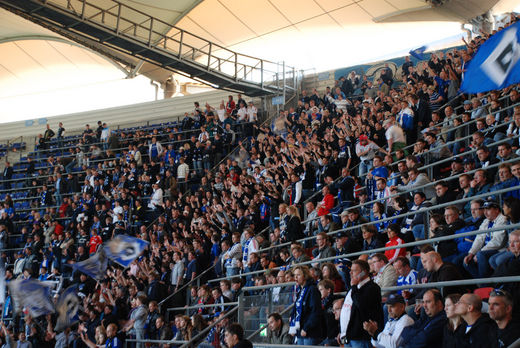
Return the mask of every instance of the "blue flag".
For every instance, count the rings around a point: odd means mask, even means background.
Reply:
[[[105,273],[108,265],[108,260],[105,253],[103,246],[100,246],[97,253],[86,260],[73,264],[73,268],[97,280],[101,280],[105,277]]]
[[[18,279],[9,282],[8,285],[11,295],[15,305],[15,312],[20,311],[22,307],[25,307],[30,315],[35,318],[47,314],[54,313],[54,306],[51,300],[51,294],[50,287],[42,282],[31,279],[22,280]]]
[[[57,302],[56,307],[56,311],[58,312],[58,316],[55,331],[61,331],[79,321],[79,312],[81,301],[77,294],[77,287],[78,286],[74,285],[69,287],[62,293]]]
[[[139,257],[142,252],[147,246],[149,243],[141,239],[125,235],[118,235],[118,236],[106,243],[105,247],[107,256],[112,260],[124,267],[128,267],[135,259]]]
[[[475,93],[504,88],[512,84],[520,82],[520,65],[518,61],[520,57],[520,21],[513,25],[497,33],[489,38],[479,49],[469,63],[463,78],[461,87],[461,91],[467,93]]]
[[[427,48],[426,46],[422,46],[418,48],[410,51],[409,52],[410,55],[419,60],[424,60],[426,59],[426,55],[425,57],[424,53]]]

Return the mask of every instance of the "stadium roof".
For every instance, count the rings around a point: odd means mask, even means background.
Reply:
[[[242,0],[126,0],[125,4],[170,24],[235,51],[257,57],[278,61],[284,60],[297,68],[321,71],[399,54],[410,49],[461,33],[461,24],[478,15],[485,13],[497,4],[498,0],[450,0],[443,6],[435,7],[422,0]],[[172,73],[149,63],[142,63],[136,58],[116,51],[94,42],[87,48],[61,35],[0,8],[0,51],[3,57],[0,67],[1,100],[14,96],[29,95],[58,88],[52,85],[53,76],[66,75],[66,81],[59,81],[61,88],[71,87],[75,84],[85,86],[98,84],[99,74],[91,74],[92,69],[97,70],[108,81],[122,80],[137,75],[143,75],[155,81],[164,82]],[[504,10],[510,10],[516,5],[514,1],[501,0],[506,3]],[[104,7],[110,0],[87,0]],[[151,92],[145,96],[148,101],[154,97]],[[65,4],[66,0],[52,0]],[[164,25],[164,33],[168,32],[168,26]],[[161,28],[155,24],[156,30]]]

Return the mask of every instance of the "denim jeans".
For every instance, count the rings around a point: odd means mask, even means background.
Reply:
[[[412,232],[416,240],[423,239],[425,239],[425,235],[424,226],[423,224],[419,224],[412,227]]]
[[[490,257],[489,262],[490,266],[494,269],[495,269],[501,264],[505,262],[514,256],[510,251],[504,251],[499,253],[498,253]]]
[[[359,165],[359,172],[358,177],[361,177],[370,171],[373,167],[372,161],[370,160],[366,161],[361,161]]]
[[[372,346],[370,341],[360,340],[353,340],[349,341],[349,343],[352,348],[371,348]]]
[[[489,263],[489,259],[499,251],[496,250],[488,250],[484,251],[480,251],[476,254],[477,262],[471,261],[467,264],[464,264],[464,268],[471,274],[473,278],[482,278],[486,277],[490,275],[491,271]]]
[[[318,345],[320,342],[321,341],[317,338],[305,337],[297,336],[297,345]]]

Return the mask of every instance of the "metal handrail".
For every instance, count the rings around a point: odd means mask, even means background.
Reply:
[[[407,289],[415,289],[415,288],[419,289],[430,288],[433,286],[438,287],[468,285],[482,284],[497,283],[501,283],[520,282],[520,276],[507,276],[505,277],[496,277],[467,279],[447,281],[442,281],[438,282],[415,284],[408,285],[387,287],[381,288],[382,291],[395,291]]]
[[[494,231],[510,229],[520,227],[520,223],[504,225],[483,230],[479,230],[447,236],[433,238],[401,244],[396,246],[386,247],[370,250],[370,253],[382,252],[389,250],[412,247],[424,244],[428,244],[446,240],[455,239],[461,237],[475,235]],[[337,230],[327,233],[329,236],[361,227],[367,225],[372,225],[378,222],[388,221],[400,217],[405,217],[414,215],[418,212],[409,212],[394,216]],[[462,199],[437,205],[432,207],[422,208],[419,213],[423,213],[445,207],[489,196],[489,192]],[[357,252],[339,255],[327,258],[321,258],[318,260],[311,260],[292,265],[304,265],[335,260],[341,258],[345,258],[367,254],[366,250]],[[514,191],[520,189],[520,185],[492,192],[497,194]],[[258,250],[258,254],[275,248],[279,248],[292,243],[292,242],[269,247],[264,249]],[[264,273],[264,270],[250,272],[242,273],[239,276],[246,276]],[[316,237],[308,237],[298,240],[299,242],[312,239]],[[273,267],[271,270],[279,270],[287,266]],[[212,280],[217,281],[228,279],[224,277]]]
[[[178,307],[168,308],[167,311],[174,311],[190,309],[210,308],[224,306],[234,306],[239,304],[239,302],[225,302],[227,303],[210,304],[202,305],[186,306],[182,307]]]
[[[263,324],[265,325],[261,325],[259,329],[255,330],[252,334],[247,337],[250,340],[260,332],[268,327],[268,324]],[[283,315],[286,313],[294,307],[294,304],[291,304],[278,314]],[[273,345],[276,347],[285,346],[283,345]],[[291,347],[294,345],[288,345]]]
[[[161,309],[161,306],[168,300],[185,289],[191,284],[196,281],[199,281],[203,275],[210,271],[214,269],[215,265],[216,264],[212,264],[212,265],[194,278],[183,285],[176,291],[169,295],[161,301],[158,304],[159,309]]]
[[[476,123],[478,119],[474,119],[470,121],[470,122],[462,124],[456,127],[452,127],[444,133],[440,133],[436,136],[450,132],[457,129],[465,127],[471,124]],[[459,138],[449,142],[447,142],[440,147],[443,148],[449,145],[454,144],[461,141],[462,140],[468,139],[472,137],[472,134]],[[496,128],[502,127],[509,124],[514,122],[513,118],[507,122],[503,123],[500,124],[492,127],[486,128],[486,130],[492,130]],[[520,105],[520,102],[517,103],[512,105],[501,109],[496,112],[499,112],[513,108]],[[420,154],[423,155],[428,154],[434,150],[435,149],[428,149],[428,150]],[[411,144],[409,147],[413,146],[415,144]],[[443,123],[438,123],[441,124]],[[396,152],[391,152],[394,153]]]
[[[400,196],[407,193],[419,191],[420,190],[432,186],[434,186],[441,181],[444,181],[448,179],[439,179],[441,180],[432,181],[428,183],[414,188],[410,190],[400,191],[400,192],[383,198],[377,199],[360,204],[349,207],[344,210],[348,211],[356,208],[360,208],[367,204],[371,204],[377,202],[385,201],[385,200]],[[483,169],[497,168],[503,164],[514,163],[520,160],[519,158],[515,158],[508,160],[491,165]],[[450,176],[449,180],[450,179],[454,179],[467,174],[472,174],[479,170],[482,170],[482,168],[476,168],[470,171]],[[453,157],[448,158],[431,164],[418,169],[426,169],[434,166],[440,163],[448,162],[453,160]],[[466,154],[476,152],[476,148],[463,154],[460,154],[454,157],[461,157]],[[320,219],[317,217],[312,219],[308,219],[301,222],[303,224]],[[489,145],[494,145],[506,142],[510,139],[504,139]]]
[[[182,59],[186,59],[186,54],[191,54],[190,62],[203,66],[220,73],[225,73],[221,70],[215,70],[210,67],[212,59],[227,62],[235,65],[235,72],[234,76],[238,79],[238,66],[249,67],[254,71],[254,65],[246,64],[243,60],[254,60],[261,63],[262,68],[260,72],[263,78],[264,72],[270,73],[264,67],[266,63],[279,67],[279,63],[272,62],[232,51],[227,48],[186,31],[143,12],[119,2],[113,1],[114,6],[105,9],[82,0],[82,7],[81,11],[70,11],[70,6],[64,7],[56,3],[51,4],[44,2],[46,6],[55,8],[75,16],[81,17],[82,21],[88,21],[122,35],[126,35],[133,39],[155,50],[163,50],[170,54],[175,51],[169,49],[168,42],[170,41],[178,45],[178,52],[174,55]],[[102,13],[103,17],[107,14],[111,16],[116,20],[116,24],[111,26],[107,25],[104,20],[100,21],[96,21],[85,17],[85,10],[87,6],[100,12],[94,14],[96,16]],[[139,23],[123,16],[122,13],[132,11],[141,16],[144,20]],[[198,48],[187,43],[183,38],[189,36],[203,43],[202,47]],[[224,58],[215,55],[215,51],[222,53],[228,52],[234,59],[228,61]],[[199,54],[208,56],[207,64],[200,63],[195,59],[197,54],[197,59]],[[169,29],[159,32],[154,30],[154,23],[157,23]],[[130,25],[126,28],[121,28],[119,24],[124,21]],[[133,35],[125,33],[125,30],[133,28]],[[140,36],[136,33],[138,28],[145,32]],[[203,47],[210,47],[208,52],[203,51]],[[173,30],[176,32],[172,35],[166,35]],[[180,34],[180,41],[174,37]],[[151,23],[147,27],[143,23]],[[220,69],[221,64],[217,65]]]
[[[196,342],[200,339],[204,337],[209,331],[221,321],[226,318],[230,316],[235,312],[238,311],[239,306],[237,305],[223,316],[219,318],[206,328],[203,330],[190,340],[190,342]],[[185,343],[179,348],[187,348],[189,345],[189,343]]]

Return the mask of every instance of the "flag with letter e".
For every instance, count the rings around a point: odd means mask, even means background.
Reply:
[[[461,91],[467,93],[473,93],[486,92],[492,90],[504,88],[512,84],[520,83],[520,21],[513,25],[497,33],[489,38],[479,49],[470,61],[464,76],[461,87]]]
[[[105,248],[107,256],[112,260],[116,262],[125,268],[129,266],[135,259],[139,257],[142,252],[147,246],[148,242],[138,238],[133,237],[126,235],[119,235],[105,244]]]

